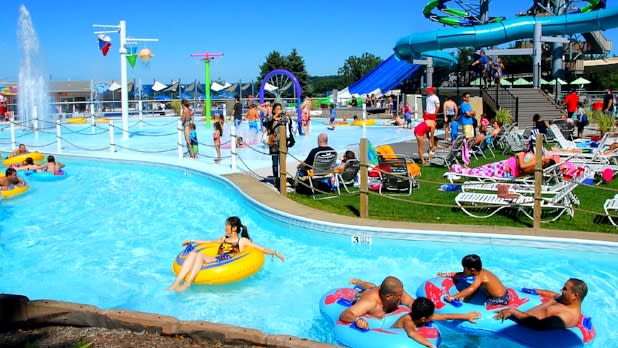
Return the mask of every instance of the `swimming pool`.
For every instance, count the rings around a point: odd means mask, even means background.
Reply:
[[[205,320],[260,329],[270,333],[295,335],[332,343],[330,330],[318,311],[318,300],[327,289],[344,286],[347,279],[358,276],[378,283],[387,274],[398,276],[412,293],[423,280],[440,271],[460,270],[460,257],[473,252],[481,256],[485,265],[510,286],[540,287],[558,290],[568,277],[580,277],[588,283],[590,291],[584,303],[584,311],[593,317],[598,335],[593,347],[611,346],[618,338],[618,329],[606,318],[617,311],[615,298],[618,293],[617,254],[614,246],[587,248],[606,252],[546,249],[535,247],[505,245],[498,239],[452,237],[457,243],[400,240],[392,231],[378,229],[377,234],[388,238],[374,238],[372,244],[353,244],[348,233],[370,235],[368,230],[302,221],[270,211],[248,199],[225,180],[174,167],[75,160],[58,158],[67,165],[68,178],[58,182],[34,182],[28,194],[0,202],[0,292],[23,294],[33,299],[53,299],[91,304],[107,309],[121,308],[172,315],[182,319]],[[171,263],[184,239],[214,239],[222,234],[225,217],[239,214],[256,243],[278,250],[288,258],[286,263],[267,261],[263,269],[252,277],[238,283],[218,286],[194,286],[185,293],[171,293],[164,290],[173,280]],[[444,347],[473,347],[518,346],[492,337],[468,337],[445,330]],[[523,239],[519,244],[532,245]],[[516,243],[515,239],[503,243]]]

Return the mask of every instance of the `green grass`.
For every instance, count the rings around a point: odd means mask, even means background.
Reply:
[[[448,192],[438,191],[440,185],[450,183],[443,177],[446,167],[422,167],[422,174],[418,179],[421,187],[413,191],[412,196],[398,195],[381,196],[377,194],[369,194],[369,218],[376,219],[425,223],[434,223],[523,227],[532,227],[532,220],[513,209],[505,209],[490,218],[482,219],[470,217],[455,206],[454,199],[458,192]],[[613,197],[618,191],[618,178],[607,184],[601,184],[597,186],[578,186],[574,192],[581,202],[576,208],[574,219],[565,214],[558,221],[549,223],[542,223],[542,228],[566,230],[604,232],[613,234],[618,233],[618,229],[609,223],[603,211],[603,204],[607,198]],[[297,202],[313,208],[345,216],[359,216],[359,194],[348,194],[342,191],[342,197],[320,200],[315,200],[310,196],[289,193],[288,197]],[[498,154],[498,158],[479,159],[479,161],[472,160],[471,167],[507,158]]]

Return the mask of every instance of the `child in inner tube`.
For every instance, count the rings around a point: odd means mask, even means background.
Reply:
[[[417,297],[414,301],[411,308],[411,311],[406,315],[401,316],[392,326],[394,328],[403,328],[411,339],[419,343],[428,347],[433,347],[430,341],[417,332],[417,329],[426,326],[435,320],[465,320],[474,323],[482,316],[479,312],[472,312],[465,314],[440,314],[434,313],[435,307],[434,303],[426,297]]]
[[[510,297],[509,293],[498,277],[491,272],[482,268],[482,261],[478,255],[472,254],[465,256],[462,260],[463,272],[438,273],[437,275],[441,277],[459,278],[463,277],[474,276],[475,280],[471,285],[452,296],[448,295],[446,298],[447,301],[459,300],[468,301],[480,288],[484,289],[487,296],[486,301],[486,305],[506,305],[510,302]]]
[[[169,286],[167,290],[183,291],[189,288],[195,279],[204,264],[213,263],[223,260],[228,259],[237,253],[242,252],[245,248],[250,247],[260,250],[266,254],[278,257],[283,263],[285,260],[285,256],[275,250],[265,248],[253,243],[249,235],[247,227],[242,224],[240,218],[233,216],[226,219],[225,230],[225,235],[213,241],[205,240],[187,240],[182,243],[183,247],[193,244],[220,243],[218,253],[216,257],[205,255],[193,250],[187,255],[181,268],[173,284]],[[188,275],[188,278],[184,278]]]
[[[49,172],[54,174],[55,175],[62,175],[63,171],[61,170],[66,166],[62,163],[58,162],[57,163],[54,156],[50,154],[47,158],[47,163],[40,165],[37,171],[40,172]]]
[[[25,183],[21,178],[17,177],[16,170],[13,168],[7,168],[5,172],[5,176],[4,177],[0,177],[0,188],[3,190],[8,190],[12,189],[13,186],[21,186],[25,185]]]

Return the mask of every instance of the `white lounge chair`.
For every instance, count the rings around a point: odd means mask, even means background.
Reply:
[[[463,212],[472,217],[479,218],[487,218],[492,216],[506,208],[511,208],[516,209],[532,220],[533,219],[532,212],[534,205],[534,197],[529,195],[521,195],[515,199],[502,198],[495,194],[467,192],[461,192],[456,196],[455,201],[457,205],[461,208]],[[545,212],[552,212],[556,213],[554,217],[542,222],[553,221],[557,221],[565,212],[573,218],[574,214],[570,195],[574,188],[578,185],[578,181],[571,181],[566,185],[557,193],[550,197],[542,197],[541,202],[541,209]],[[472,210],[478,211],[480,213],[472,212]],[[481,216],[480,212],[484,212]]]
[[[604,210],[611,224],[617,227],[618,227],[617,223],[615,222],[613,218],[616,218],[618,214],[618,195],[617,195],[612,198],[606,200],[604,204]]]

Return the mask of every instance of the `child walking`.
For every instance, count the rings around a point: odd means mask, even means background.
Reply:
[[[198,141],[196,131],[196,127],[195,123],[191,123],[190,128],[191,129],[190,134],[190,143],[191,147],[190,152],[191,158],[196,159],[197,159],[199,151],[198,145]]]
[[[215,163],[220,163],[221,159],[221,138],[223,131],[223,129],[220,122],[215,122],[213,126],[213,140],[217,156],[215,160]]]

